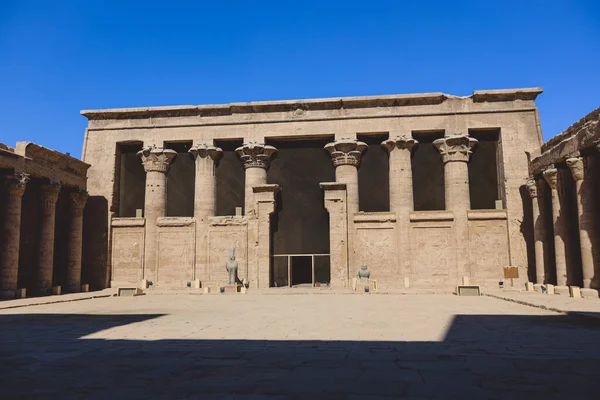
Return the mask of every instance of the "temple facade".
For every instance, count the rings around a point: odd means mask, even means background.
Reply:
[[[532,149],[528,154],[530,158],[530,176],[527,183],[532,202],[532,226],[534,235],[535,261],[533,267],[536,290],[543,284],[555,285],[555,292],[561,294],[569,294],[573,287],[581,288],[581,295],[597,298],[600,285],[600,238],[598,234],[600,227],[600,187],[598,179],[600,175],[600,107],[539,148]]]
[[[93,279],[91,271],[82,271],[83,231],[84,208],[88,197],[86,190],[86,172],[90,165],[67,155],[27,142],[18,142],[15,149],[0,143],[0,231],[0,296],[6,300],[34,295],[59,294],[63,292],[77,292],[89,289],[89,281]]]
[[[348,289],[361,266],[366,265],[381,289],[426,288],[448,289],[464,283],[496,287],[501,280],[516,285],[535,280],[527,275],[540,271],[540,259],[551,257],[538,250],[538,235],[544,233],[543,243],[548,242],[550,227],[536,229],[536,242],[529,239],[533,215],[539,219],[540,211],[531,207],[527,179],[533,171],[538,182],[551,182],[557,170],[545,168],[557,160],[541,155],[530,162],[524,150],[540,148],[543,140],[535,100],[542,89],[476,91],[465,97],[436,93],[203,105],[81,111],[87,119],[82,165],[89,165],[87,189],[90,196],[86,210],[86,224],[95,227],[83,238],[86,255],[98,286],[150,285],[154,288],[219,287],[228,280],[225,266],[231,248],[235,249],[239,277],[250,289],[289,286],[325,286]],[[578,161],[570,154],[563,169],[577,171]],[[556,244],[556,270],[564,271],[561,252]],[[582,198],[583,215],[589,204]],[[584,283],[592,278],[584,272]]]

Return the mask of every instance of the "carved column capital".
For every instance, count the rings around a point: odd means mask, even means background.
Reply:
[[[354,139],[342,138],[329,143],[324,148],[330,154],[333,164],[335,167],[343,165],[351,165],[359,167],[361,160],[362,153],[368,148],[367,144],[361,141]]]
[[[527,178],[526,185],[529,192],[529,194],[531,198],[544,197],[546,193],[546,189],[543,183],[543,180],[538,179],[534,177],[529,177],[531,178]]]
[[[59,191],[60,193],[61,188],[60,184],[54,182],[50,182],[52,183],[45,184],[40,187],[41,200],[41,204],[43,209],[52,209],[55,205],[58,199]]]
[[[21,197],[24,193],[26,188],[27,183],[30,179],[28,174],[22,173],[17,173],[12,176],[8,177],[5,182],[5,185],[9,194],[13,196],[17,196]]]
[[[146,147],[137,153],[137,154],[141,159],[146,172],[159,172],[168,173],[171,164],[175,159],[177,155],[177,151],[152,146],[154,147]]]
[[[402,150],[408,150],[410,153],[414,147],[415,149],[418,145],[418,141],[411,137],[412,136],[403,135],[399,136],[391,137],[380,144],[384,149],[390,153],[396,148]]]
[[[261,168],[266,170],[269,168],[270,162],[277,152],[275,147],[256,142],[250,142],[242,145],[235,150],[239,158],[244,164],[244,169],[253,168]]]
[[[223,155],[223,151],[222,149],[211,144],[201,143],[203,144],[196,144],[191,147],[189,151],[188,151],[194,160],[196,160],[199,158],[204,159],[210,157],[213,162],[217,163]]]
[[[70,203],[72,212],[77,213],[83,212],[88,198],[89,196],[87,191],[81,190],[70,193]]]
[[[585,175],[584,162],[582,157],[574,157],[566,159],[566,163],[570,170],[574,180],[577,181],[582,181]]]
[[[551,189],[556,190],[558,189],[558,171],[556,168],[552,167],[547,167],[543,172],[543,176],[547,183],[550,185]]]
[[[476,139],[471,137],[467,134],[447,136],[436,140],[433,143],[440,153],[443,163],[445,164],[449,162],[468,162],[472,153],[475,149],[478,143]]]

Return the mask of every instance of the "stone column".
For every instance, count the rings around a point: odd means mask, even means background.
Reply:
[[[411,155],[412,149],[418,145],[418,142],[410,136],[397,136],[384,141],[381,145],[389,154],[389,183],[390,211],[394,212],[401,211],[414,211],[413,198]]]
[[[433,143],[441,154],[444,167],[445,189],[445,208],[452,211],[465,210],[470,209],[468,162],[473,151],[474,151],[478,141],[465,134],[460,135],[448,136],[441,139],[437,139]]]
[[[527,181],[527,187],[532,200],[533,218],[533,224],[535,256],[536,279],[536,283],[539,284],[549,283],[545,276],[545,259],[546,261],[545,248],[546,232],[543,214],[545,192],[541,182],[537,182],[535,178],[529,178]]]
[[[216,210],[216,190],[215,169],[223,153],[222,149],[209,144],[194,144],[189,152],[195,161],[195,188],[194,211],[194,217],[198,220],[204,220],[208,217],[215,216]]]
[[[6,216],[3,227],[2,238],[4,239],[2,245],[2,251],[0,254],[0,297],[8,299],[15,298],[18,281],[19,253],[22,203],[22,199],[29,178],[27,174],[18,173],[6,179],[5,184],[7,189]]]
[[[410,212],[414,211],[413,188],[412,176],[411,155],[413,149],[417,147],[418,142],[409,135],[404,136],[396,136],[385,141],[381,145],[389,154],[389,182],[390,204],[390,211],[397,213],[397,220],[396,224],[399,232],[397,236],[398,246],[398,271],[406,278],[410,277],[411,269],[411,251],[409,242],[410,230]]]
[[[359,211],[358,167],[360,166],[361,158],[362,154],[368,147],[366,143],[353,139],[339,139],[325,145],[325,150],[329,152],[335,169],[336,181],[337,182],[346,184],[347,198],[347,209],[350,217]]]
[[[37,261],[37,290],[42,294],[46,294],[52,289],[53,279],[53,272],[55,227],[56,205],[61,187],[58,183],[49,183],[41,186],[41,210],[39,224],[39,230],[40,234],[39,239]]]
[[[349,268],[348,245],[347,203],[346,183],[321,183],[320,186],[324,191],[324,205],[329,214],[330,230],[329,238],[330,244],[330,283],[332,288],[347,288],[349,285]]]
[[[570,169],[576,185],[577,203],[579,226],[579,234],[581,253],[583,281],[583,288],[590,289],[598,289],[598,281],[594,281],[594,262],[593,245],[596,241],[596,226],[594,218],[594,197],[593,193],[594,189],[591,177],[591,169],[584,158],[580,157],[566,159],[566,164]]]
[[[275,147],[255,142],[249,142],[235,150],[240,160],[244,163],[245,173],[245,196],[244,215],[250,216],[255,213],[255,205],[253,187],[263,185],[267,183],[267,172],[271,160],[275,155],[277,151]]]
[[[466,277],[476,280],[476,271],[473,271],[470,261],[469,246],[468,217],[467,213],[470,208],[468,161],[478,142],[465,133],[460,135],[446,136],[433,142],[441,155],[444,167],[445,191],[445,209],[454,212],[454,229],[457,242],[457,271],[459,279]]]
[[[202,143],[193,145],[189,152],[195,161],[195,182],[194,211],[196,235],[196,262],[194,278],[203,281],[208,280],[208,255],[209,251],[208,247],[208,218],[216,215],[216,187],[215,170],[223,154],[223,150],[211,144],[206,144]]]
[[[88,192],[81,190],[70,193],[70,204],[71,218],[68,242],[67,279],[67,290],[70,292],[81,292],[81,276],[82,254],[83,230],[83,216],[84,210],[88,197]]]
[[[567,284],[567,272],[565,236],[567,232],[567,228],[564,215],[561,215],[561,208],[558,190],[558,170],[553,167],[548,167],[543,173],[544,178],[548,183],[551,189],[553,226],[554,236],[554,246],[556,273],[557,286],[560,286],[563,291]]]
[[[252,220],[249,226],[252,227],[249,233],[249,243],[253,245],[254,252],[253,257],[254,268],[250,269],[255,271],[253,274],[249,271],[250,280],[250,284],[258,288],[267,288],[270,286],[271,238],[270,226],[271,216],[275,210],[276,199],[276,195],[280,190],[280,186],[275,184],[266,184],[252,187],[255,201],[254,209],[256,218]]]
[[[143,277],[149,281],[155,280],[158,261],[157,251],[158,249],[158,239],[157,218],[166,216],[167,190],[167,174],[170,168],[171,163],[175,160],[177,153],[173,150],[154,147],[147,147],[137,153],[141,159],[146,173],[145,200],[144,210],[145,224],[145,239],[144,272]]]

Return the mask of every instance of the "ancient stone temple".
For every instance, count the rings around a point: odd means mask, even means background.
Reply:
[[[537,283],[536,288],[543,284],[557,285],[554,290],[560,294],[569,294],[573,287],[580,287],[582,296],[598,297],[597,289],[600,289],[600,238],[598,233],[600,228],[600,154],[600,107],[560,134],[550,140],[539,148],[532,149],[530,153],[530,177],[527,183],[532,201],[535,263],[531,266],[533,271],[531,280]]]
[[[3,298],[10,298],[66,292],[78,292],[86,289],[93,278],[93,271],[82,271],[82,250],[84,207],[88,196],[86,190],[86,173],[89,165],[70,156],[27,142],[19,142],[14,149],[0,143],[0,245],[0,293]]]
[[[225,265],[231,248],[235,249],[239,278],[254,288],[306,285],[348,288],[362,265],[367,265],[371,276],[383,288],[451,288],[463,282],[496,287],[509,268],[516,283],[527,281],[528,263],[535,261],[526,236],[531,229],[531,206],[526,185],[529,172],[526,150],[541,147],[542,139],[535,100],[542,89],[476,91],[467,98],[438,93],[183,106],[81,111],[88,120],[82,160],[89,165],[87,223],[95,228],[85,238],[87,266],[113,286],[151,284],[153,288],[195,286],[218,287],[229,281]],[[552,182],[553,171],[544,169],[555,160],[542,155],[536,177]],[[577,171],[576,158],[557,169]]]

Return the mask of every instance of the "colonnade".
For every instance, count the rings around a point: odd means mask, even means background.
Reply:
[[[537,284],[556,283],[556,290],[560,293],[568,293],[568,285],[577,285],[573,277],[578,273],[574,269],[575,265],[568,266],[567,251],[570,221],[562,199],[569,195],[566,191],[565,176],[560,174],[557,165],[549,165],[541,174],[528,178],[527,185],[532,200],[535,249],[535,263]],[[600,277],[595,272],[595,261],[600,263],[600,252],[597,241],[598,229],[595,219],[598,212],[595,205],[593,173],[594,167],[594,158],[590,156],[577,156],[565,159],[565,163],[575,184],[579,249],[572,250],[580,252],[581,260],[582,291],[600,288]],[[551,225],[546,224],[548,212],[553,216]],[[552,236],[554,251],[552,255],[548,244]],[[551,198],[549,210],[545,199],[548,194]],[[556,269],[552,269],[552,260]],[[546,190],[546,182],[550,190]]]
[[[0,254],[0,292],[3,298],[13,298],[17,296],[18,286],[19,259],[21,235],[22,202],[30,177],[23,173],[16,173],[5,178],[4,183],[6,190],[6,215],[2,229],[2,250]],[[39,201],[40,209],[38,224],[38,237],[35,261],[35,291],[39,294],[48,294],[53,286],[55,235],[56,206],[61,187],[58,183],[51,182],[40,185]],[[70,193],[70,204],[71,222],[68,232],[67,275],[67,285],[66,290],[70,292],[79,292],[81,288],[81,271],[83,228],[83,212],[88,196],[87,192],[79,190]]]

